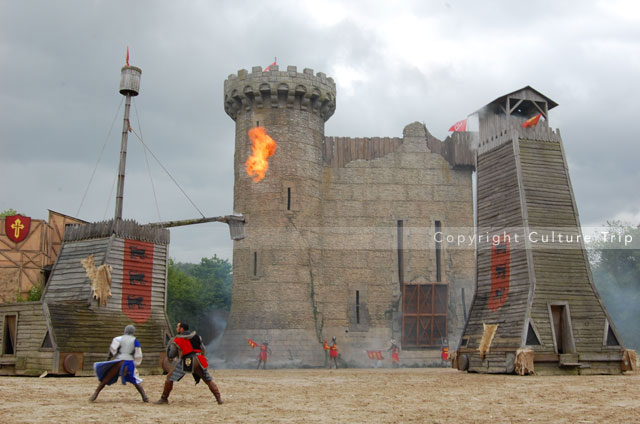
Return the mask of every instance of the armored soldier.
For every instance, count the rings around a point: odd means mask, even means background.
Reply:
[[[386,351],[391,351],[392,363],[393,366],[398,366],[399,364],[399,347],[394,339],[392,339],[390,348]]]
[[[129,382],[135,387],[142,397],[143,402],[148,402],[149,400],[141,384],[142,380],[137,376],[136,367],[142,362],[142,354],[141,345],[134,335],[135,329],[134,325],[127,325],[124,330],[124,335],[116,337],[113,339],[109,349],[109,356],[107,361],[94,363],[94,370],[98,379],[100,382],[94,393],[89,400],[92,402],[96,400],[100,392],[106,385],[110,385],[116,382],[121,375],[123,385]]]
[[[263,369],[266,369],[266,365],[268,357],[268,355],[272,353],[271,352],[270,348],[268,346],[268,342],[266,341],[262,343],[260,347],[260,351],[258,357],[258,364],[257,369],[259,369],[262,362],[263,365]]]
[[[189,327],[187,323],[183,322],[177,324],[176,331],[178,334],[172,339],[167,348],[167,357],[171,360],[179,356],[179,362],[172,371],[168,373],[161,398],[153,403],[160,404],[168,404],[168,397],[173,387],[173,383],[182,379],[186,373],[191,373],[197,385],[202,378],[207,385],[219,404],[223,403],[219,390],[208,371],[208,363],[206,357],[204,356],[205,352],[201,337],[194,331],[188,333]]]
[[[329,351],[330,361],[332,361],[336,369],[338,368],[337,358],[338,356],[338,349],[336,340],[336,336],[332,336],[332,343],[329,347]],[[331,368],[331,362],[328,367]]]

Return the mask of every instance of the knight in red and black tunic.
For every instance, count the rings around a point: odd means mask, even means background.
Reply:
[[[331,362],[333,362],[333,366],[337,369],[338,368],[338,364],[337,360],[338,356],[338,348],[336,338],[336,336],[332,336],[332,343],[329,347],[329,355],[331,359],[330,358],[329,368],[333,367],[332,366]]]
[[[269,353],[271,355],[271,351],[268,345],[268,344],[267,340],[260,345],[260,351],[258,357],[258,362],[257,369],[259,369],[261,364],[263,365],[263,369],[266,369],[266,365]]]
[[[391,351],[392,355],[391,354],[392,360],[392,366],[398,366],[400,361],[399,360],[399,347],[394,339],[392,339],[390,348],[386,351]]]
[[[170,342],[167,348],[167,357],[171,360],[179,356],[179,362],[172,371],[168,373],[165,383],[163,392],[159,401],[155,402],[157,404],[164,404],[168,403],[168,397],[173,387],[173,383],[182,379],[186,373],[191,373],[197,385],[201,379],[207,384],[219,404],[223,403],[219,390],[208,371],[208,362],[205,356],[205,348],[199,335],[194,331],[188,333],[189,327],[187,323],[178,323],[176,329],[177,334]]]

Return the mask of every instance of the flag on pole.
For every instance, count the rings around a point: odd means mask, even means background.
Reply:
[[[254,348],[259,345],[251,339],[248,339],[248,344],[252,347],[250,348]]]
[[[126,65],[127,67],[130,66],[129,63],[129,49],[127,45],[126,56]]]
[[[528,128],[535,127],[538,123],[542,114],[540,113],[535,116],[525,121],[522,125],[523,128]]]
[[[329,346],[327,341],[325,340],[324,339],[323,348],[325,350],[329,350],[330,348],[330,346]]]
[[[277,65],[276,61],[273,62],[273,63],[268,66],[264,69],[265,72],[270,71],[270,67],[273,66]]]
[[[458,132],[465,131],[466,131],[466,129],[467,119],[465,119],[455,123],[450,127],[448,131]]]

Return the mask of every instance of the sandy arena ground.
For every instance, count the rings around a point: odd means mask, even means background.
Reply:
[[[117,422],[144,423],[212,422],[221,423],[321,422],[328,423],[402,423],[406,422],[449,423],[640,423],[639,374],[634,373],[618,376],[520,377],[516,376],[469,374],[449,369],[341,369],[335,370],[222,370],[213,374],[226,403],[218,406],[204,384],[195,385],[189,375],[175,385],[168,405],[143,404],[133,386],[114,385],[105,388],[95,404],[87,401],[98,382],[93,378],[52,378],[0,377],[0,423],[89,423],[107,422],[111,417]],[[143,385],[152,400],[156,400],[162,391],[164,376],[146,376]]]

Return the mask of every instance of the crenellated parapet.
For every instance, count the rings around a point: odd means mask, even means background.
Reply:
[[[298,72],[296,66],[288,66],[286,71],[280,71],[278,65],[274,65],[266,72],[259,66],[253,67],[251,73],[244,69],[230,75],[224,84],[224,104],[225,112],[234,120],[241,111],[248,111],[269,108],[285,108],[303,110],[318,114],[326,121],[333,115],[336,107],[336,86],[334,80],[321,72],[314,75],[313,69],[305,68],[302,73]]]

